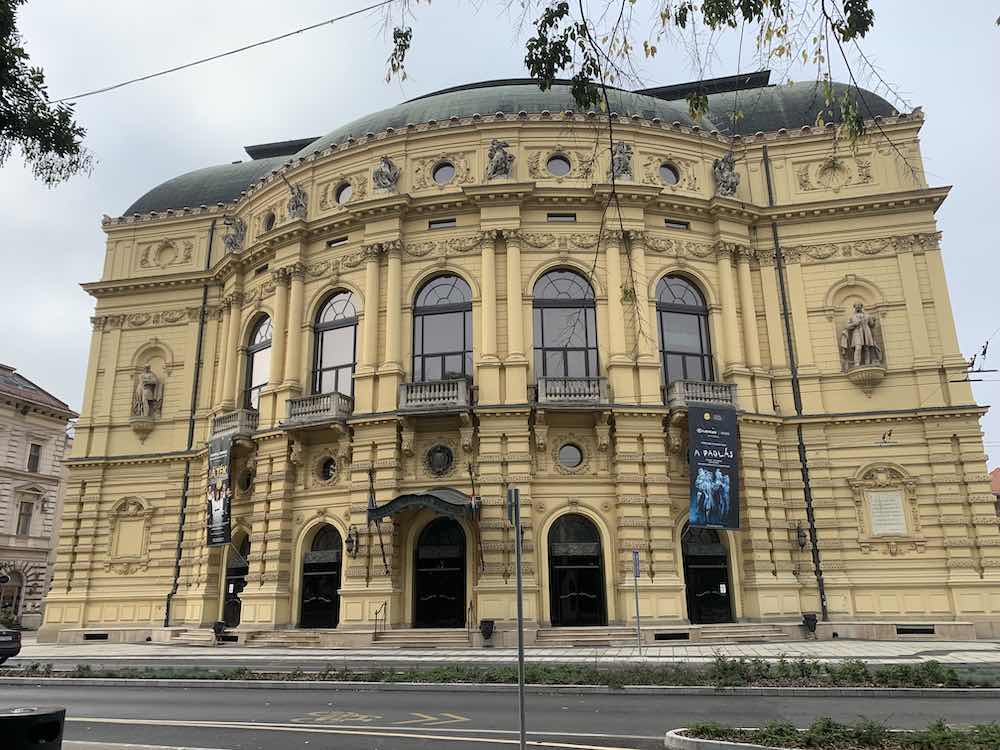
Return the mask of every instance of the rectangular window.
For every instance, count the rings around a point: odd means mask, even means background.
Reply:
[[[433,230],[435,229],[452,228],[457,226],[457,220],[454,218],[444,219],[432,220],[428,222],[428,229]]]
[[[27,470],[30,472],[35,473],[39,472],[41,450],[41,444],[30,444],[27,466]]]
[[[576,213],[557,213],[551,212],[547,214],[547,222],[565,222],[572,223],[576,222]]]
[[[665,223],[666,228],[681,230],[690,230],[690,222],[676,219],[666,218]]]
[[[30,535],[32,518],[34,506],[33,502],[22,501],[19,507],[19,511],[17,521],[16,534],[19,536],[26,536]]]
[[[254,270],[254,275],[259,276],[265,273],[269,268],[268,264],[264,264]]]
[[[327,241],[327,247],[334,247],[348,243],[348,237],[346,236],[331,239]]]

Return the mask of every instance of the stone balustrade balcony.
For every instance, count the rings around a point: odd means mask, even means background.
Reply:
[[[471,389],[469,380],[465,378],[456,378],[422,382],[410,382],[401,384],[399,392],[399,409],[400,413],[415,414],[452,413],[466,411],[471,407]]]
[[[353,399],[338,392],[316,394],[287,400],[287,418],[280,423],[284,429],[313,426],[318,426],[335,422],[345,422],[353,412]]]
[[[589,407],[607,405],[609,401],[608,380],[603,377],[540,377],[537,381],[537,402],[539,406],[558,407]]]
[[[736,384],[723,382],[692,380],[674,380],[669,386],[667,393],[667,403],[669,411],[673,412],[687,409],[692,404],[710,405],[736,407]]]
[[[259,413],[252,409],[239,409],[219,415],[213,418],[211,436],[213,438],[227,436],[250,438],[256,432],[259,422]]]

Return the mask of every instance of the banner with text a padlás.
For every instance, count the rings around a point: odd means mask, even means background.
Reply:
[[[732,408],[692,404],[689,409],[688,416],[690,487],[689,524],[694,527],[726,529],[740,529],[737,412]]]
[[[209,443],[207,499],[207,545],[214,546],[230,544],[231,539],[231,524],[230,519],[232,496],[231,473],[232,447],[232,435],[213,438]]]

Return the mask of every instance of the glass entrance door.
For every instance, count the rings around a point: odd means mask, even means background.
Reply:
[[[706,624],[731,622],[733,617],[727,553],[719,532],[713,529],[686,527],[682,539],[682,548],[689,620],[693,624]]]
[[[465,567],[466,555],[464,531],[454,519],[440,518],[427,525],[421,533],[416,546],[414,558],[414,611],[413,626],[419,628],[456,628],[465,626]]]
[[[599,532],[595,525],[587,518],[578,514],[567,514],[557,519],[549,533],[549,576],[551,621],[553,626],[603,626],[607,624],[607,612],[605,596],[605,584]]]
[[[339,592],[341,576],[341,557],[342,545],[340,533],[333,526],[324,526],[316,534],[303,562],[303,570],[300,624],[301,628],[336,628],[339,622]]]

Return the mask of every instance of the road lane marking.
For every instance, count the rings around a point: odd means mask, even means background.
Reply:
[[[412,724],[422,724],[425,726],[438,726],[446,724],[451,724],[471,721],[466,717],[450,713],[443,712],[438,716],[416,712],[409,714],[421,718],[392,722],[394,726],[398,726]]]
[[[442,712],[441,716],[451,717],[447,720],[438,721],[427,726],[440,726],[446,724],[451,724],[471,721],[468,717],[463,716],[450,713]]]
[[[66,722],[154,726],[171,726],[189,728],[203,728],[324,734],[432,740],[445,742],[517,745],[520,740],[495,737],[475,737],[469,736],[419,733],[415,730],[398,729],[394,730],[380,730],[374,727],[361,727],[354,729],[327,727],[313,727],[291,724],[273,724],[238,722],[192,721],[188,720],[99,718],[95,717],[69,717]],[[528,740],[526,744],[533,747],[560,748],[566,750],[640,750],[621,746],[590,745],[536,740]]]
[[[304,716],[295,718],[291,720],[294,723],[316,723],[320,724],[325,723],[337,723],[349,721],[366,722],[383,718],[381,715],[370,715],[348,711],[317,711],[308,713]]]
[[[413,712],[409,715],[421,718],[394,722],[396,725],[419,724],[436,721],[437,717],[417,712]]]

